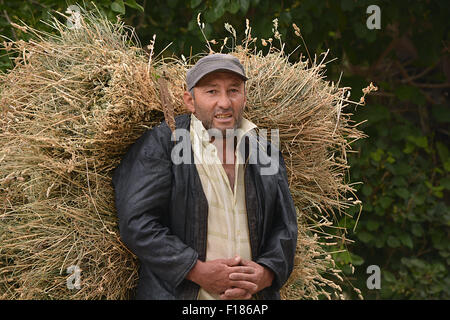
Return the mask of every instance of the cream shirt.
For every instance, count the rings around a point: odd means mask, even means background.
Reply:
[[[210,136],[201,122],[192,113],[190,127],[190,134],[194,156],[194,160],[208,204],[208,217],[207,238],[206,261],[218,259],[232,258],[238,255],[247,260],[251,260],[251,254],[245,198],[244,169],[244,160],[236,150],[235,173],[234,190],[232,190],[229,180],[220,160],[216,146],[210,142]],[[237,130],[237,151],[244,134],[248,133],[257,126],[243,117],[239,131]],[[198,295],[199,300],[219,299],[219,295],[209,293],[201,288]]]

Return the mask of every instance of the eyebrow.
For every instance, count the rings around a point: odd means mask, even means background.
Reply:
[[[218,84],[214,83],[206,83],[208,84],[204,84],[203,87],[218,87]],[[237,81],[232,83],[231,82],[230,86],[240,87],[241,83]]]
[[[201,86],[205,87],[217,87],[218,85],[214,83],[208,83]]]

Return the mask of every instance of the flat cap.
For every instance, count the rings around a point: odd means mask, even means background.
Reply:
[[[186,79],[188,92],[195,87],[199,80],[209,73],[216,71],[230,71],[235,73],[242,77],[244,81],[248,80],[245,74],[244,68],[237,58],[229,54],[216,53],[204,57],[198,60],[196,64],[192,68],[187,71]]]

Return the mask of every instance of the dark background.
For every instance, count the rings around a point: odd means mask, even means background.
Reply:
[[[245,19],[249,19],[253,36],[266,39],[272,37],[273,19],[278,18],[278,29],[293,62],[301,56],[316,55],[328,50],[327,80],[338,81],[342,73],[340,85],[352,87],[351,100],[359,101],[362,89],[373,82],[380,90],[367,96],[365,106],[347,106],[345,112],[353,114],[352,119],[357,122],[368,120],[359,126],[369,137],[353,144],[353,149],[359,151],[348,155],[351,168],[349,182],[364,182],[355,185],[358,197],[364,204],[355,232],[353,228],[360,208],[356,207],[347,210],[355,219],[342,218],[338,225],[347,227],[347,237],[356,240],[352,245],[337,245],[327,250],[333,251],[348,250],[334,255],[336,261],[347,276],[342,284],[350,298],[355,298],[350,287],[359,288],[366,299],[450,299],[450,280],[448,273],[450,258],[449,228],[450,224],[449,200],[450,180],[449,126],[450,114],[448,94],[450,87],[450,2],[446,0],[438,1],[374,1],[355,0],[325,1],[309,0],[287,1],[253,0],[200,0],[182,1],[178,0],[112,1],[93,1],[98,9],[114,21],[119,14],[126,24],[134,27],[142,46],[147,46],[156,33],[155,53],[159,53],[165,48],[163,55],[187,56],[206,51],[205,41],[197,24],[197,16],[200,11],[206,37],[220,41],[231,34],[223,28],[226,21],[235,27],[238,40],[244,39]],[[51,15],[59,17],[54,11],[65,12],[67,7],[77,1],[44,0],[14,1],[0,0],[0,42],[29,38],[29,34],[11,26],[10,22],[23,22],[38,29],[52,31],[39,20],[47,20]],[[378,265],[381,271],[381,289],[368,289],[366,284],[368,265]],[[381,19],[380,29],[368,29],[366,22],[373,14],[365,12],[370,4],[380,7]],[[4,72],[14,67],[12,58],[0,50],[0,70]],[[293,23],[299,27],[307,48],[303,44],[302,40],[294,34]],[[92,2],[78,3],[88,9],[93,8]],[[259,47],[265,52],[265,47],[258,41]],[[356,268],[352,275],[350,264]]]

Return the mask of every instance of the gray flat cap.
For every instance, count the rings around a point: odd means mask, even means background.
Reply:
[[[204,57],[197,61],[197,62],[192,68],[188,70],[186,78],[187,86],[188,91],[195,87],[199,80],[208,74],[212,72],[221,70],[234,72],[242,77],[244,81],[249,79],[245,75],[244,69],[242,65],[237,58],[233,56],[228,54],[216,53]]]

